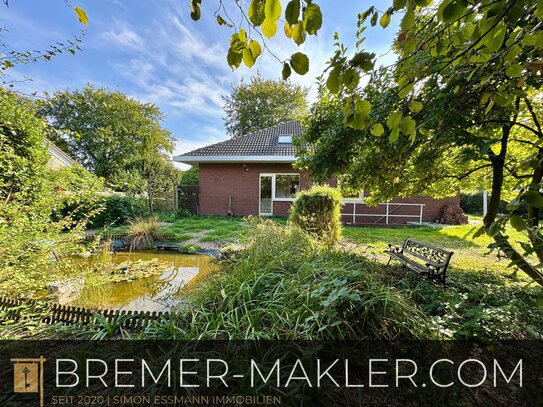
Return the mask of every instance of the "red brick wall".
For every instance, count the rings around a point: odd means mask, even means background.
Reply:
[[[222,163],[218,164],[208,163],[200,163],[199,168],[199,213],[203,215],[227,215],[229,196],[232,196],[232,208],[235,216],[258,215],[259,209],[259,173],[301,173],[292,168],[292,164],[280,164],[270,163],[254,164]],[[289,202],[273,202],[274,216],[284,216],[288,215]],[[303,172],[300,179],[301,189],[307,189],[309,185],[308,177]]]
[[[301,173],[292,168],[291,164],[284,164],[264,163],[260,164],[216,163],[200,163],[199,168],[199,213],[203,215],[226,215],[228,211],[229,196],[232,196],[232,209],[235,216],[258,215],[259,207],[259,173]],[[460,197],[458,193],[456,196],[440,199],[422,196],[416,196],[408,198],[397,198],[392,202],[403,203],[421,203],[425,204],[423,211],[423,221],[432,221],[437,217],[442,206],[446,204],[459,204]],[[356,224],[362,224],[385,223],[383,216],[385,212],[385,206],[370,207],[358,203],[356,213],[375,214],[375,216],[356,216]],[[406,206],[396,207],[390,203],[390,213],[397,215],[420,215],[420,206]],[[273,215],[278,216],[287,216],[291,202],[275,201],[273,205]],[[408,221],[418,221],[418,217],[402,217],[389,217],[389,224],[404,224]],[[307,189],[310,185],[309,177],[302,171],[300,181],[302,189]],[[342,212],[352,214],[353,204],[345,204]],[[343,222],[352,223],[352,215],[343,215]],[[330,185],[336,185],[331,180]]]

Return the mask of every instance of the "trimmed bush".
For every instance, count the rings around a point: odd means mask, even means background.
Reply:
[[[342,226],[341,223],[341,212],[342,200],[341,193],[336,189],[326,186],[313,186],[311,189],[301,192],[294,202],[290,212],[289,221],[327,245],[332,247],[341,237]]]

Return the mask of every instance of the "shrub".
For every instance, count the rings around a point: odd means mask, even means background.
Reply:
[[[186,314],[180,326],[187,332],[186,338],[275,339],[347,339],[370,338],[391,339],[401,337],[419,338],[428,337],[429,324],[411,300],[402,294],[380,282],[375,276],[382,270],[374,270],[376,265],[366,259],[332,249],[319,248],[314,238],[293,225],[282,227],[270,220],[257,222],[250,220],[254,227],[249,230],[245,241],[246,247],[237,254],[222,262],[223,270],[207,277],[187,293],[186,308],[181,304],[178,309]]]
[[[155,239],[159,233],[160,227],[158,219],[156,217],[152,217],[145,219],[141,217],[138,217],[133,220],[129,221],[128,234],[131,241],[131,249],[138,250],[153,248]]]
[[[92,227],[101,227],[111,225],[122,225],[138,217],[145,216],[148,212],[146,199],[142,197],[135,197],[127,195],[110,195],[106,196],[103,196],[98,200],[97,205],[99,205],[102,211],[92,219]]]
[[[310,190],[301,192],[294,202],[290,212],[289,221],[327,245],[332,247],[341,237],[341,214],[340,214],[342,203],[341,193],[336,189],[326,186],[313,186]]]

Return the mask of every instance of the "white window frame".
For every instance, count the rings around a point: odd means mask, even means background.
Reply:
[[[276,198],[276,176],[289,175],[298,176],[299,183],[298,184],[299,187],[297,193],[297,195],[300,191],[301,176],[300,173],[259,173],[259,203],[260,201],[260,177],[272,177],[272,204],[274,201],[279,202],[290,202],[294,201],[295,197],[293,198]],[[272,211],[273,213],[273,206]]]
[[[364,201],[364,190],[362,190],[361,192],[360,190],[359,196],[358,198],[348,197],[349,198],[343,197],[343,202],[346,203],[363,203]]]
[[[258,199],[259,207],[259,216],[273,216],[273,204],[275,193],[275,179],[274,174],[266,173],[259,173],[259,182],[258,186],[259,194],[259,201]],[[262,178],[264,177],[272,177],[272,193],[270,213],[262,213],[261,206],[262,201],[261,200],[261,188]]]

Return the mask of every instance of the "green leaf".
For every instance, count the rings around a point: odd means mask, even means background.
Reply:
[[[402,9],[406,6],[407,2],[407,0],[393,0],[393,6],[394,10],[398,11],[398,10]]]
[[[201,18],[201,13],[200,6],[201,0],[191,0],[190,3],[190,15],[192,19],[192,20],[197,21]]]
[[[414,0],[415,5],[420,6],[418,7],[423,7],[427,6],[431,4],[432,0]]]
[[[75,8],[74,6],[74,10],[78,18],[79,22],[86,26],[88,25],[88,21],[89,21],[88,17],[84,9],[81,8],[76,6]]]
[[[266,0],[265,7],[265,15],[266,19],[274,21],[274,22],[278,20],[281,16],[281,5],[280,0]]]
[[[419,101],[412,101],[409,106],[409,110],[412,112],[416,113],[421,111],[423,107],[423,104]]]
[[[397,128],[401,121],[403,116],[401,112],[400,111],[396,111],[389,116],[386,123],[388,128],[392,130],[393,128]]]
[[[311,3],[305,8],[304,15],[304,22],[305,28],[308,34],[312,35],[316,35],[317,31],[321,28],[322,24],[322,13],[319,6],[315,3]]]
[[[283,64],[282,75],[283,80],[287,80],[291,75],[292,71],[290,66],[287,61]]]
[[[219,15],[217,15],[216,18],[218,24],[222,26],[222,25],[226,25],[231,28],[233,27],[233,25],[227,22]]]
[[[391,143],[397,141],[399,137],[400,131],[398,127],[397,127],[393,129],[392,130],[389,136],[389,142]]]
[[[360,76],[356,70],[352,68],[347,68],[349,69],[344,70],[342,77],[342,82],[345,87],[350,91],[354,91],[358,85],[359,84]]]
[[[384,128],[381,123],[376,123],[378,124],[373,125],[371,129],[371,134],[377,137],[379,137],[383,135],[384,133]]]
[[[379,21],[380,24],[382,28],[386,28],[390,23],[391,19],[391,14],[389,13],[384,13]]]
[[[519,77],[522,75],[523,67],[522,65],[518,64],[510,64],[512,65],[508,65],[506,69],[506,74],[511,77]]]
[[[262,49],[258,41],[254,40],[251,40],[248,46],[248,47],[251,51],[254,57],[257,58],[261,55],[262,51]]]
[[[532,206],[538,208],[542,208],[543,206],[543,198],[539,192],[534,190],[531,190],[526,193],[524,197],[527,203]]]
[[[406,135],[410,135],[412,139],[416,134],[416,121],[412,118],[408,116],[407,116],[405,117],[404,117],[401,123],[401,132]]]
[[[286,9],[285,10],[285,18],[286,20],[291,26],[297,23],[299,18],[301,8],[300,4],[300,0],[291,0],[287,5]]]
[[[444,23],[449,23],[458,20],[465,12],[466,8],[465,3],[461,1],[453,0],[448,5],[444,7],[442,16]]]
[[[372,70],[374,66],[373,58],[375,57],[375,53],[363,52],[359,52],[353,56],[353,57],[349,62],[352,66],[360,68],[363,72],[368,72]]]
[[[370,21],[370,23],[372,27],[376,25],[377,24],[378,14],[377,12],[374,12]]]
[[[248,48],[244,48],[242,52],[242,57],[243,61],[247,67],[251,68],[255,63],[256,62],[256,58],[254,58],[250,49]]]
[[[414,87],[414,83],[412,82],[401,87],[398,93],[398,97],[401,98],[403,98],[407,96],[411,91]]]
[[[406,12],[403,18],[402,19],[400,26],[402,31],[405,32],[409,31],[414,25],[415,23],[415,12],[413,6],[406,11]]]
[[[537,0],[537,7],[536,12],[535,14],[537,18],[543,19],[543,0]]]
[[[227,56],[227,61],[229,65],[232,69],[233,70],[237,69],[241,63],[242,59],[242,53],[236,51],[231,47],[230,46]]]
[[[298,45],[301,45],[305,40],[305,33],[302,22],[295,24],[292,31],[292,38],[294,42]]]
[[[504,41],[506,32],[506,27],[504,23],[500,23],[494,30],[490,31],[485,40],[485,45],[489,52],[495,52],[499,50],[502,46]]]
[[[340,79],[341,71],[341,67],[339,66],[335,66],[330,73],[328,77],[326,82],[326,86],[329,91],[334,94],[338,93],[341,85]]]
[[[252,40],[248,46],[244,48],[242,53],[243,59],[243,61],[247,67],[251,68],[255,63],[257,58],[260,56],[262,50],[260,45],[256,40]]]
[[[304,54],[300,52],[298,52],[291,55],[291,66],[294,71],[299,74],[302,75],[306,74],[309,70],[309,61],[308,57]]]
[[[253,25],[258,26],[262,25],[266,17],[265,12],[265,8],[266,0],[252,0],[249,7],[248,11],[248,15],[249,19]]]
[[[248,37],[246,32],[245,29],[241,28],[238,33],[238,37],[240,41],[244,44],[247,42]]]
[[[284,32],[286,37],[291,38],[292,38],[293,31],[293,27],[287,22],[285,22],[284,27]]]
[[[527,224],[525,220],[519,216],[511,216],[510,221],[511,226],[514,228],[518,231],[522,231],[526,229],[527,228]]]
[[[267,18],[266,17],[264,21],[262,24],[262,33],[268,38],[270,38],[274,36],[277,32],[277,21],[275,20],[271,20]]]
[[[360,99],[355,102],[355,107],[356,113],[357,113],[362,116],[369,116],[369,114],[371,110],[371,104],[368,100]]]

